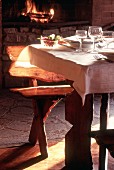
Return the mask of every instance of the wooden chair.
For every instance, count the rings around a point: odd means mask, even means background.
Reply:
[[[52,72],[48,72],[40,68],[36,67],[25,68],[16,65],[16,61],[19,54],[25,46],[9,46],[7,49],[7,53],[8,53],[12,62],[9,72],[11,76],[20,77],[25,77],[29,79],[29,86],[27,87],[11,88],[10,90],[13,92],[19,93],[25,97],[30,98],[32,98],[34,115],[32,124],[29,137],[29,142],[33,145],[35,145],[38,140],[41,154],[44,159],[48,156],[47,145],[47,141],[46,137],[45,128],[44,129],[46,119],[51,111],[61,99],[70,94],[74,89],[68,84],[63,76]],[[45,85],[39,86],[38,84],[38,80],[42,81]],[[50,83],[54,85],[48,85],[47,87],[47,83]]]
[[[108,155],[106,151],[107,148],[109,152],[112,157],[114,157],[114,129],[107,129],[107,122],[109,115],[108,116],[109,111],[109,107],[108,109],[109,103],[109,94],[105,93],[100,96],[102,96],[101,100],[100,115],[100,127],[98,131],[91,131],[90,136],[90,137],[95,138],[96,141],[99,146],[99,170],[107,170],[107,163],[106,158],[107,160]]]
[[[99,131],[101,130],[91,132],[91,137],[95,138],[98,145],[101,146],[101,145],[105,147],[107,149],[108,149],[109,152],[112,157],[114,158],[114,129],[106,129],[108,130]]]

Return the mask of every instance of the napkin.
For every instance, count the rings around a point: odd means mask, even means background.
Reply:
[[[108,49],[104,49],[100,51],[99,50],[99,54],[101,54],[107,57],[109,60],[114,61],[114,50]]]

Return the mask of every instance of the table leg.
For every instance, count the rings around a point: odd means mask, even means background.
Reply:
[[[65,139],[65,159],[66,169],[70,169],[74,170],[78,169],[79,170],[92,170],[92,160],[90,148],[91,144],[89,134],[91,130],[91,125],[93,117],[93,95],[90,94],[86,96],[85,103],[86,104],[82,105],[82,100],[78,93],[75,90],[70,96],[69,94],[66,98],[65,105],[65,119],[73,125],[69,132],[66,134]]]

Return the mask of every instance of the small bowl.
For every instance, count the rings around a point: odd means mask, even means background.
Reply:
[[[41,45],[44,46],[49,47],[53,47],[57,45],[58,44],[58,40],[53,40],[49,39],[46,37],[41,37],[40,42],[41,40]]]

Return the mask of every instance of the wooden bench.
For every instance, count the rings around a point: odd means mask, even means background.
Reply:
[[[29,85],[31,86],[25,87],[13,88],[9,89],[13,92],[19,93],[25,97],[30,98],[32,98],[34,115],[32,124],[29,137],[29,142],[33,145],[35,145],[38,140],[41,154],[45,159],[48,156],[46,135],[44,125],[45,127],[45,121],[51,111],[61,99],[72,93],[74,89],[70,86],[62,75],[56,74],[52,72],[49,72],[37,67],[24,68],[16,65],[16,61],[19,54],[25,46],[10,46],[6,49],[12,61],[11,68],[10,66],[9,72],[11,76],[21,77],[25,77],[29,78]],[[44,85],[38,87],[37,80],[40,80],[44,82]],[[46,85],[47,82],[53,83],[53,85],[47,86]]]

